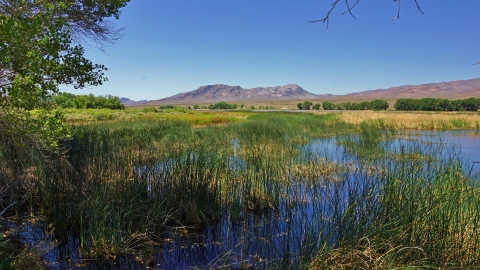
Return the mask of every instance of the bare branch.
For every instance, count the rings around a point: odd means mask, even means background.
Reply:
[[[349,0],[344,0],[346,1],[346,5],[348,9],[349,10],[347,10],[341,14],[343,15],[347,13],[348,12],[356,21],[357,19],[352,13],[352,9],[358,4],[360,0],[357,0],[355,4],[351,7],[349,5]]]
[[[415,0],[416,6],[417,4],[417,8],[423,15],[424,13],[421,9],[417,1],[418,0]]]
[[[322,19],[319,20],[307,21],[311,23],[322,22],[324,23],[327,22],[327,27],[328,29],[329,19],[330,15],[332,11],[333,11],[340,0],[334,0],[336,1],[331,4],[332,5],[331,9],[328,11],[326,16]]]
[[[313,23],[320,22],[327,23],[327,27],[328,29],[330,16],[333,11],[337,5],[340,1],[341,0],[333,0],[332,5],[331,3],[332,6],[324,18],[317,20],[311,20],[307,22]],[[349,13],[354,19],[358,19],[353,15],[352,11],[357,5],[360,1],[361,0],[356,0],[356,1],[351,7],[350,4],[349,0],[345,0],[345,4],[347,8],[347,10],[341,13],[343,15]],[[401,4],[401,0],[393,0],[393,2],[398,2],[398,4],[397,15],[392,19],[389,21],[393,21],[400,18]],[[418,0],[414,0],[418,10],[423,14],[425,13],[422,11],[418,2]]]
[[[394,2],[398,2],[398,11],[397,16],[390,20],[391,23],[393,21],[400,18],[401,1],[402,0],[393,0]]]

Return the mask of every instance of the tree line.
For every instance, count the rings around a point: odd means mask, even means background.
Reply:
[[[313,109],[318,110],[321,108],[321,104],[318,103],[314,105],[312,102],[308,101],[304,101],[303,103],[299,103],[297,104],[297,108],[300,110],[310,110],[313,105]]]
[[[386,110],[390,107],[389,106],[388,102],[384,100],[375,100],[371,101],[365,101],[357,103],[353,102],[346,102],[334,104],[334,103],[327,101],[323,101],[323,106],[324,110]]]
[[[84,95],[78,95],[62,92],[57,95],[52,97],[52,103],[58,107],[65,108],[88,109],[107,109],[120,110],[125,108],[124,104],[121,103],[120,99],[116,96],[109,95],[101,96],[103,95],[96,96],[92,94]]]
[[[211,104],[208,107],[208,109],[236,109],[238,107],[237,104],[231,104],[224,102],[217,102],[219,103]]]
[[[299,110],[310,110],[313,105],[313,109],[318,110],[323,106],[323,110],[385,110],[389,108],[388,102],[383,100],[375,100],[373,101],[364,101],[359,103],[351,102],[345,102],[336,104],[329,101],[322,102],[322,105],[318,103],[314,105],[311,101],[306,101],[302,103],[298,103],[297,106]]]
[[[396,110],[409,111],[478,111],[480,108],[480,98],[470,97],[472,98],[464,99],[452,100],[437,98],[408,99],[399,99],[395,102],[394,107]]]

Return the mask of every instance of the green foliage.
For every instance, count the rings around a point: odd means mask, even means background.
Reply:
[[[324,110],[386,110],[390,107],[389,106],[388,102],[384,100],[375,100],[371,101],[364,101],[359,103],[351,102],[346,102],[334,104],[334,103],[327,101],[323,101],[323,106]]]
[[[72,39],[65,21],[51,21],[53,10],[46,5],[44,12],[34,13],[29,10],[12,14],[0,13],[0,29],[3,41],[0,45],[0,67],[2,82],[0,86],[1,102],[2,106],[21,108],[29,110],[39,108],[48,108],[49,104],[45,101],[57,93],[59,84],[69,84],[77,88],[82,88],[89,85],[100,85],[105,79],[103,72],[107,69],[103,66],[94,64],[83,56],[85,50],[79,45],[72,45]]]
[[[209,105],[208,108],[209,109],[235,109],[237,108],[237,104],[231,104],[224,102],[220,102],[218,103]]]
[[[370,102],[370,108],[368,109],[375,110],[387,110],[389,107],[389,105],[387,101],[383,100],[375,100]]]
[[[61,92],[52,98],[52,103],[59,107],[64,108],[89,109],[89,108],[98,109],[116,109],[114,110],[124,109],[125,107],[121,102],[117,96],[108,95],[102,96],[94,96],[93,94],[85,95],[76,95],[69,93]]]
[[[162,110],[183,110],[182,108],[177,106],[171,105],[163,105],[159,106],[159,109]]]
[[[436,98],[409,99],[399,99],[395,102],[394,107],[396,110],[409,111],[478,111],[480,108],[480,98],[471,97],[467,99],[452,100]]]
[[[384,121],[368,120],[356,126],[344,124],[336,114],[257,113],[240,123],[202,128],[195,128],[184,121],[166,119],[106,122],[89,125],[76,125],[73,139],[62,142],[68,150],[66,160],[45,161],[43,156],[32,154],[38,159],[26,165],[35,168],[29,173],[37,179],[34,185],[23,184],[31,193],[32,212],[41,212],[55,229],[55,236],[64,239],[71,235],[78,236],[84,261],[93,256],[113,258],[119,255],[137,255],[139,246],[151,247],[161,235],[172,235],[169,230],[181,227],[188,235],[189,229],[224,228],[223,223],[242,224],[242,230],[234,233],[242,239],[252,236],[258,229],[257,222],[246,222],[258,218],[267,229],[261,237],[275,237],[279,231],[285,232],[285,224],[296,228],[287,231],[287,236],[259,243],[263,249],[271,269],[293,264],[301,258],[306,266],[313,260],[310,268],[331,269],[339,265],[345,268],[381,269],[405,266],[424,266],[469,268],[478,265],[479,235],[476,229],[480,220],[478,179],[464,173],[465,166],[455,159],[447,160],[438,156],[438,148],[415,144],[387,146],[394,134],[383,132]],[[284,254],[281,249],[293,243],[300,249],[284,260],[276,257]],[[223,247],[229,252],[231,247],[224,242],[212,243],[207,233],[208,243],[195,239],[199,245]],[[341,150],[341,157],[330,160],[331,151],[319,152],[324,142],[328,148]],[[0,148],[0,154],[3,158],[8,150]],[[249,245],[249,241],[240,240],[239,245]],[[220,234],[229,241],[231,234]],[[15,156],[8,156],[7,160],[14,160]],[[312,147],[321,141],[321,147]]]
[[[297,104],[297,108],[300,110],[310,110],[310,108],[313,104],[312,102],[308,101],[304,101],[303,103],[299,103]]]
[[[63,123],[64,115],[54,109],[53,97],[59,93],[59,85],[68,85],[77,88],[100,85],[106,80],[104,73],[107,69],[102,65],[93,63],[84,56],[84,49],[80,42],[84,39],[102,42],[114,41],[114,29],[105,20],[108,16],[117,18],[120,13],[119,8],[124,7],[128,0],[107,0],[103,1],[75,0],[56,1],[52,0],[13,0],[0,2],[0,199],[2,206],[7,202],[16,206],[8,211],[17,211],[27,203],[31,206],[32,198],[38,178],[32,178],[41,163],[53,168],[63,152],[60,141],[70,138],[71,132]]]
[[[319,110],[321,108],[321,104],[318,103],[313,106],[313,107],[315,110]]]

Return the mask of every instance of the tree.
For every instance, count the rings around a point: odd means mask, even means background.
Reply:
[[[327,29],[328,27],[331,13],[334,11],[338,4],[339,4],[340,0],[335,0],[331,3],[331,7],[327,12],[326,16],[322,19],[314,20],[309,21],[309,22],[314,23],[318,22],[327,23]],[[345,7],[346,9],[340,14],[350,14],[355,20],[356,18],[352,12],[355,7],[359,4],[360,0],[348,1],[350,0],[344,0],[345,2]],[[393,0],[393,2],[397,2],[398,7],[397,10],[397,15],[393,18],[390,20],[393,21],[397,19],[400,19],[401,4],[401,0]],[[418,10],[423,14],[423,13],[417,0],[412,0],[410,1],[414,1],[416,5]],[[353,4],[351,3],[354,2]]]
[[[334,110],[335,108],[335,104],[332,104],[334,103],[328,101],[324,101],[322,104],[322,105],[325,111],[326,110]]]
[[[319,110],[321,108],[321,104],[318,103],[313,106],[313,107],[315,110]]]
[[[304,101],[302,106],[303,110],[310,110],[310,108],[313,104],[312,102],[308,101]]]
[[[3,110],[12,109],[21,110],[42,109],[47,110],[51,108],[49,101],[53,95],[57,95],[59,84],[72,85],[76,88],[99,85],[106,80],[103,73],[107,69],[102,65],[94,64],[84,57],[84,48],[76,41],[90,39],[101,44],[112,42],[119,37],[113,33],[119,33],[106,18],[111,17],[118,18],[120,13],[119,8],[124,7],[129,0],[110,0],[102,1],[80,0],[68,0],[64,1],[44,0],[35,1],[31,0],[0,0],[0,105]]]
[[[68,135],[68,129],[62,123],[63,116],[53,110],[52,98],[59,93],[59,85],[71,85],[77,88],[100,85],[106,80],[104,73],[107,69],[102,65],[94,64],[84,56],[84,49],[82,44],[90,40],[102,48],[107,43],[111,43],[118,39],[120,33],[108,18],[118,18],[121,9],[129,0],[0,0],[0,169],[0,186],[9,188],[0,190],[8,195],[0,194],[1,198],[11,198],[13,205],[20,194],[26,189],[22,179],[22,171],[35,165],[35,158],[44,160],[51,156],[58,154],[58,141]],[[30,112],[36,108],[35,116]],[[20,192],[14,191],[17,186]]]
[[[375,110],[387,110],[389,107],[389,105],[387,101],[383,100],[375,100],[370,102],[370,109]]]

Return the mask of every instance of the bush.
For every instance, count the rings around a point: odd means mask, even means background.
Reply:
[[[209,105],[208,108],[209,109],[235,109],[237,108],[237,104],[231,104],[224,102],[220,102],[218,103]]]

